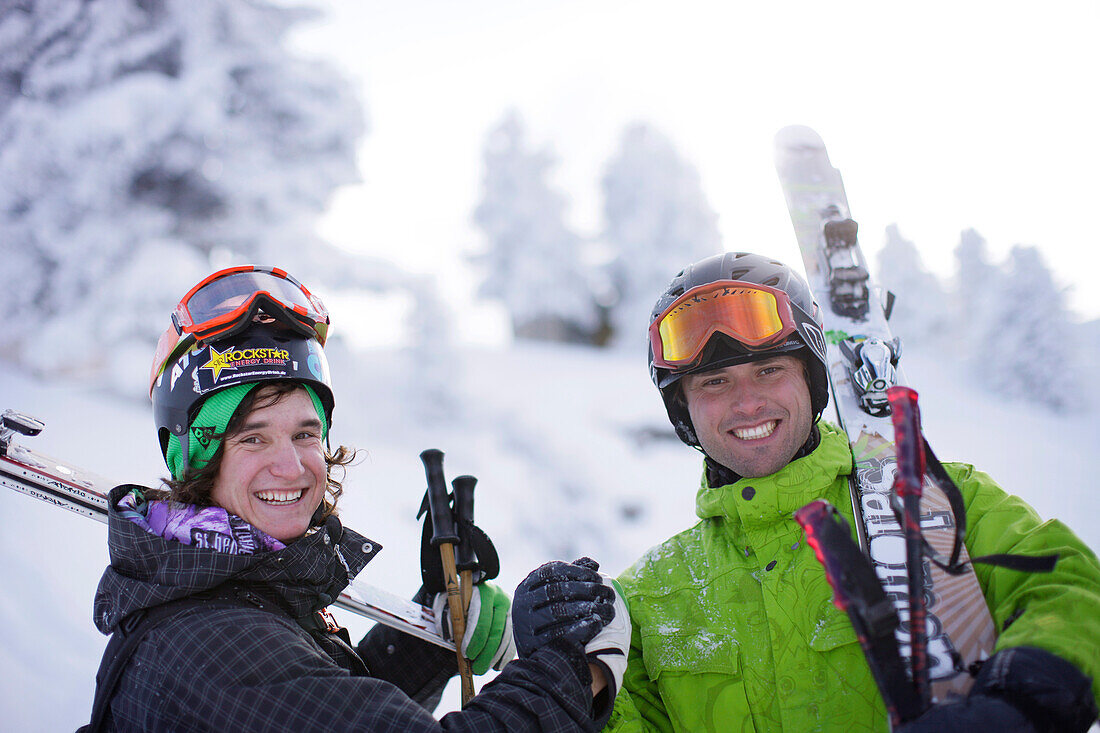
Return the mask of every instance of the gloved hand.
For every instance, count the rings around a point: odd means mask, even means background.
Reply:
[[[491,583],[483,583],[475,586],[476,592],[472,594],[467,614],[465,631],[461,646],[462,654],[470,660],[473,673],[479,675],[485,674],[490,668],[499,671],[515,657],[516,650],[509,611],[510,603],[504,591]],[[436,630],[446,639],[452,639],[446,593],[439,593],[434,596],[432,605],[435,615]]]
[[[558,640],[574,646],[578,653],[585,653],[585,647],[615,616],[615,593],[596,570],[598,564],[586,557],[572,563],[553,561],[536,568],[518,585],[513,601],[512,619],[516,646],[520,656],[528,657],[544,646]]]
[[[916,720],[900,727],[897,733],[971,733],[975,731],[1011,731],[1023,733],[1044,733],[1086,731],[1097,718],[1097,707],[1091,691],[1091,680],[1069,662],[1041,649],[1030,647],[1013,647],[998,652],[984,662],[968,696],[960,701],[937,705]]]
[[[609,697],[612,701],[621,687],[627,664],[627,654],[630,642],[632,628],[624,592],[618,582],[608,576],[601,574],[604,584],[611,588],[615,595],[613,603],[614,617],[585,646],[585,651],[588,661],[600,665],[603,669],[609,688]]]

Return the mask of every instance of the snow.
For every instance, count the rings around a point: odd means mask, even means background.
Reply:
[[[674,439],[646,370],[644,353],[519,343],[510,347],[457,346],[445,361],[453,377],[450,405],[433,412],[423,399],[424,379],[410,376],[407,352],[357,351],[337,340],[329,348],[338,399],[333,428],[334,440],[363,449],[362,459],[349,469],[342,506],[344,522],[384,545],[361,579],[407,598],[419,587],[419,526],[415,519],[425,478],[418,454],[428,446],[444,450],[447,479],[467,472],[478,477],[475,514],[502,554],[500,585],[509,591],[540,562],[590,555],[616,575],[653,545],[694,524],[694,498],[700,471],[699,455]],[[91,609],[95,586],[107,560],[104,526],[9,491],[0,493],[5,530],[0,536],[0,663],[5,673],[0,708],[6,729],[25,731],[73,729],[87,720],[99,658],[106,641],[92,626]],[[928,354],[912,348],[903,359],[909,382],[919,388],[926,432],[940,459],[970,461],[1031,503],[1043,517],[1064,520],[1093,548],[1100,546],[1100,496],[1096,490],[1100,412],[1060,416],[1026,404],[996,400],[960,374],[949,354]],[[20,409],[46,421],[46,431],[25,443],[122,482],[153,483],[166,472],[155,445],[147,402],[122,400],[80,384],[36,381],[12,366],[0,363],[0,408]],[[358,635],[368,623],[340,610],[336,615]],[[457,685],[450,686],[438,713],[458,707]]]
[[[812,128],[800,125],[793,125],[782,128],[776,135],[775,140],[776,147],[785,149],[800,148],[808,148],[819,149],[825,147],[820,135]]]

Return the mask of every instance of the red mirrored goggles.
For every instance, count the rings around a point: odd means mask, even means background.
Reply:
[[[181,300],[171,316],[178,334],[191,334],[199,341],[228,336],[245,329],[262,310],[268,316],[284,321],[287,325],[294,326],[305,335],[314,335],[323,346],[327,338],[330,322],[329,314],[320,299],[312,294],[299,282],[283,270],[249,265],[225,269],[211,275],[191,289]]]
[[[710,339],[716,333],[724,333],[750,350],[763,350],[782,343],[798,329],[796,317],[787,293],[771,287],[731,280],[723,280],[696,287],[687,291],[673,302],[651,325],[649,331],[655,366],[675,370],[691,366],[698,361]]]
[[[228,337],[243,331],[258,320],[262,322],[277,321],[308,337],[315,338],[324,347],[330,328],[330,317],[321,300],[285,271],[275,268],[246,265],[225,269],[214,273],[193,287],[181,300],[172,314],[172,325],[160,336],[150,375],[150,389],[168,362],[196,342]]]

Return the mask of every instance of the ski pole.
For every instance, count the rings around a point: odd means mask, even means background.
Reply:
[[[447,604],[456,648],[458,667],[461,678],[461,688],[462,706],[464,707],[474,695],[472,672],[461,648],[465,630],[465,621],[453,547],[461,540],[455,530],[454,518],[451,512],[443,471],[443,452],[436,449],[427,449],[420,454],[426,472],[428,497],[433,526],[432,545],[439,548],[447,594]]]
[[[887,710],[892,729],[918,717],[927,707],[920,704],[906,671],[895,635],[899,623],[897,611],[885,592],[870,562],[852,538],[847,524],[834,507],[823,500],[816,500],[795,511],[794,518],[803,528],[808,544],[825,570],[827,581],[832,589],[834,605],[848,615]]]
[[[910,651],[910,660],[912,680],[921,708],[928,707],[931,699],[931,687],[927,651],[925,584],[923,542],[920,521],[920,508],[925,470],[924,440],[921,433],[916,391],[906,387],[896,386],[887,391],[895,434],[897,473],[894,482],[894,491],[902,502],[902,518],[908,576]]]
[[[463,475],[452,480],[454,499],[454,507],[458,533],[461,537],[465,525],[473,523],[474,507],[474,498],[473,494],[477,479],[470,475]],[[473,546],[472,538],[463,538],[456,551],[456,567],[460,575],[463,616],[467,615],[473,591],[473,572],[477,565],[477,559]]]

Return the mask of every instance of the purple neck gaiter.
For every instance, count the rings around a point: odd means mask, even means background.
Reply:
[[[117,507],[122,516],[157,536],[197,547],[232,554],[251,554],[281,550],[285,548],[285,544],[218,506],[203,507],[162,500],[147,501],[139,491],[135,490],[126,494],[119,502]]]

